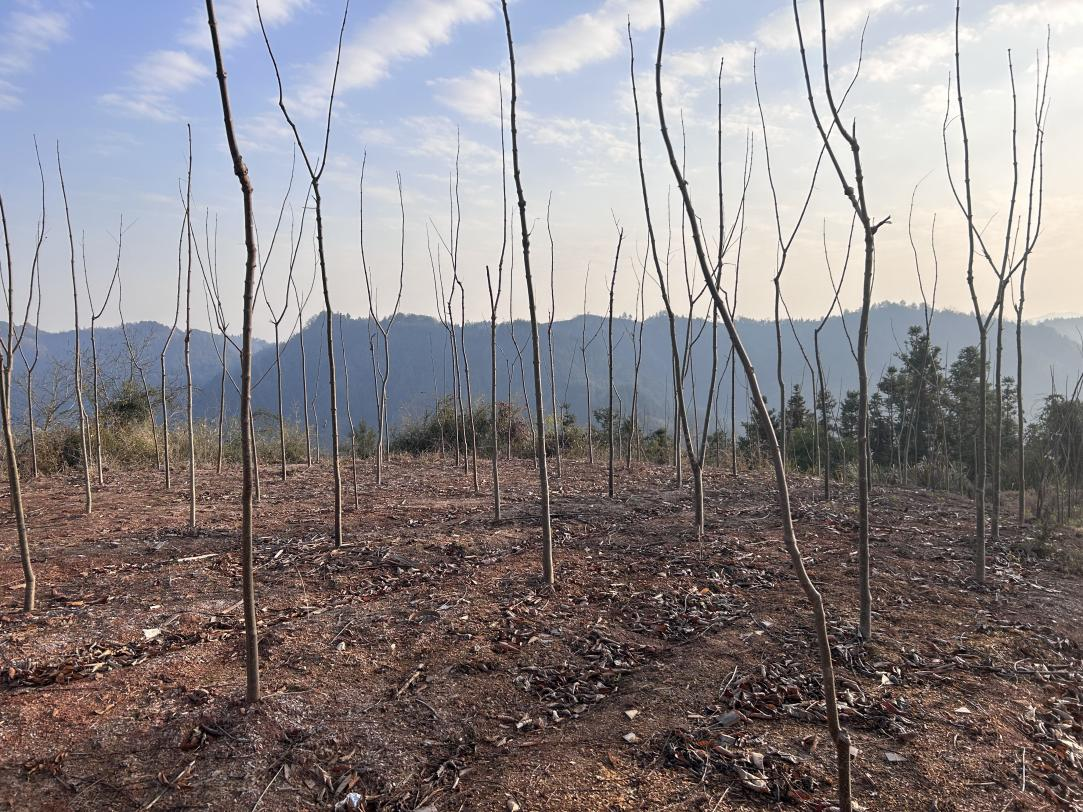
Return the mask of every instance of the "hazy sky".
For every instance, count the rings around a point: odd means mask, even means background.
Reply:
[[[61,142],[77,244],[84,233],[91,284],[99,304],[115,260],[115,235],[123,214],[125,317],[172,322],[182,212],[178,189],[186,161],[186,122],[193,126],[195,217],[218,222],[218,256],[232,327],[239,323],[243,251],[239,191],[226,153],[203,2],[140,2],[116,0],[3,0],[0,7],[0,187],[7,206],[18,281],[26,279],[40,203],[32,136],[41,146],[47,186],[42,326],[53,330],[71,325],[70,267],[56,168],[56,140]],[[506,44],[497,0],[354,0],[350,9],[324,191],[332,293],[338,308],[359,315],[368,309],[360,267],[358,185],[366,149],[365,248],[385,310],[393,298],[398,269],[399,217],[395,172],[402,172],[407,220],[405,311],[431,313],[435,309],[425,228],[436,253],[448,227],[448,183],[461,130],[461,267],[470,318],[487,316],[484,266],[496,267],[502,237],[498,76],[506,73]],[[558,318],[581,312],[587,266],[589,309],[603,311],[618,221],[627,229],[616,297],[618,311],[632,311],[646,239],[638,183],[625,25],[631,19],[655,220],[665,241],[666,202],[672,196],[671,273],[676,284],[682,271],[680,216],[653,111],[653,60],[657,34],[657,4],[652,0],[518,0],[510,5],[519,66],[521,155],[543,311],[547,311],[550,256],[544,218],[550,193]],[[751,74],[755,52],[783,228],[789,230],[807,190],[819,145],[805,96],[789,1],[670,0],[664,86],[669,122],[677,135],[683,113],[691,190],[709,234],[717,232],[715,133],[718,61],[723,56],[726,216],[735,211],[747,138],[754,138],[754,160],[747,206],[739,312],[765,318],[771,312],[776,237]],[[846,118],[857,119],[872,214],[893,219],[878,236],[876,299],[918,301],[919,294],[906,222],[912,193],[919,181],[913,218],[915,239],[929,290],[933,271],[929,234],[936,214],[940,307],[970,308],[964,275],[965,229],[947,184],[941,135],[952,59],[953,0],[827,0],[830,53],[839,88],[854,71],[863,23],[869,17],[861,76],[846,106]],[[994,243],[1002,243],[1011,184],[1011,104],[1007,49],[1012,49],[1019,100],[1020,187],[1025,189],[1033,134],[1036,56],[1044,52],[1047,23],[1052,31],[1051,110],[1047,128],[1044,227],[1027,282],[1029,316],[1083,311],[1083,283],[1074,249],[1082,214],[1083,165],[1078,156],[1083,116],[1083,0],[963,0],[962,58],[974,170],[976,214]],[[256,190],[259,228],[266,247],[288,180],[293,143],[277,109],[274,76],[250,0],[219,0],[217,5],[237,126]],[[292,105],[311,148],[317,148],[342,8],[340,0],[264,0],[262,6]],[[850,215],[836,178],[826,164],[782,282],[793,316],[820,317],[830,301],[824,257],[824,231],[834,264],[842,261]],[[277,301],[284,295],[286,249],[278,247],[267,271],[268,290]],[[309,220],[296,273],[306,288],[313,269]],[[818,18],[813,4],[802,5],[806,39],[817,43]],[[516,315],[526,315],[520,252],[516,258]],[[860,301],[860,279],[855,269],[842,296],[848,307]],[[300,170],[291,203],[298,223],[306,194]],[[649,312],[661,307],[656,285],[646,284]],[[260,302],[258,331],[267,336],[266,307]],[[199,290],[197,326],[207,325]],[[950,130],[952,153],[958,154],[958,133]],[[102,321],[118,321],[112,305]]]

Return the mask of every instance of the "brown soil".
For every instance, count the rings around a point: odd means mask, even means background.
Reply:
[[[200,472],[199,534],[186,533],[185,487],[165,494],[157,474],[115,471],[97,492],[93,517],[82,516],[78,482],[60,477],[30,482],[26,489],[39,587],[39,609],[29,618],[19,612],[21,580],[10,519],[5,515],[0,570],[0,801],[15,809],[330,809],[352,791],[366,810],[663,810],[826,809],[833,803],[833,750],[822,722],[822,696],[806,607],[781,546],[770,480],[757,473],[709,475],[707,536],[692,537],[688,494],[660,467],[619,474],[617,500],[605,499],[605,466],[568,460],[553,503],[558,587],[541,586],[535,475],[529,461],[502,465],[506,518],[494,524],[490,500],[445,460],[392,461],[379,489],[364,468],[358,512],[347,494],[347,543],[337,551],[330,543],[330,471],[294,467],[283,484],[268,467],[257,512],[257,569],[264,701],[245,709],[237,531],[237,477]],[[854,796],[868,810],[1071,809],[1083,804],[1082,582],[1050,561],[1025,561],[1004,542],[991,548],[989,585],[979,590],[970,579],[971,507],[955,496],[880,488],[874,492],[873,587],[876,638],[865,646],[855,638],[855,525],[852,494],[824,503],[811,480],[796,483],[795,518],[804,553],[828,605],[844,711],[856,749]]]

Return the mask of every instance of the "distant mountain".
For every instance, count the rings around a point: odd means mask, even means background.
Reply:
[[[1051,328],[1075,343],[1078,348],[1083,340],[1083,316],[1062,316],[1040,320],[1037,324]]]
[[[402,315],[391,332],[392,369],[389,384],[389,414],[393,425],[424,416],[438,395],[450,391],[452,374],[446,331],[440,323],[427,316]],[[1048,392],[1051,373],[1060,386],[1083,370],[1083,355],[1069,319],[1024,324],[1024,399],[1030,409]],[[342,317],[342,346],[336,346],[341,425],[346,427],[344,353],[349,365],[350,405],[355,420],[375,424],[376,410],[368,320]],[[664,315],[649,317],[644,330],[645,347],[640,372],[640,408],[644,427],[659,425],[671,416],[671,379],[668,329]],[[584,325],[583,316],[554,323],[553,333],[558,399],[567,403],[580,424],[587,419],[586,389],[579,347]],[[875,384],[903,344],[910,325],[923,324],[920,308],[897,304],[876,305],[870,321],[869,372]],[[192,368],[196,386],[195,409],[199,416],[215,416],[218,410],[220,362],[211,334],[197,330],[192,337]],[[776,403],[774,322],[740,319],[737,324],[770,404]],[[833,393],[856,388],[856,370],[840,317],[832,318],[821,335],[821,353]],[[309,398],[315,397],[322,421],[326,420],[328,388],[323,315],[313,318],[304,328]],[[35,380],[38,394],[54,375],[63,383],[70,378],[72,333],[45,333],[40,334],[41,358]],[[784,376],[788,386],[799,382],[809,394],[810,372],[792,333],[799,337],[811,362],[815,321],[797,321],[792,331],[784,325]],[[490,389],[489,324],[467,324],[466,341],[474,400],[487,400]],[[972,315],[946,311],[936,314],[932,337],[950,363],[962,347],[975,343],[976,331]],[[587,315],[585,323],[588,338],[599,332],[587,352],[592,408],[602,407],[607,391],[606,331],[603,317]],[[300,337],[296,334],[282,346],[283,401],[289,419],[300,420],[302,405]],[[273,345],[259,341],[254,359],[254,409],[273,413],[278,407]],[[520,405],[524,398],[509,324],[497,327],[497,378],[499,398],[507,399],[510,368],[512,397]],[[169,328],[151,321],[128,325],[152,386],[159,380],[159,355]],[[614,379],[619,394],[628,410],[634,370],[629,319],[615,319]],[[129,358],[119,327],[97,330],[99,358],[106,381],[128,376]],[[693,374],[700,387],[696,397],[697,409],[706,402],[702,384],[710,375],[710,326],[693,350]],[[174,335],[166,360],[167,374],[174,388],[183,383],[183,334]],[[529,326],[520,320],[514,329],[527,366],[527,387],[531,388]],[[1014,329],[1006,338],[1005,375],[1015,376]],[[542,328],[546,409],[550,410],[548,357]],[[725,365],[730,343],[719,326],[719,365]],[[743,375],[737,375],[739,420],[746,414]],[[236,392],[227,380],[227,401],[233,414],[237,408]],[[229,372],[237,379],[237,352],[229,346]],[[719,389],[725,404],[729,398],[729,372]],[[23,398],[15,397],[16,420],[23,419]],[[857,328],[856,313],[845,316],[851,333]],[[89,355],[89,332],[84,330],[80,337]],[[25,349],[32,353],[33,331],[27,333]]]

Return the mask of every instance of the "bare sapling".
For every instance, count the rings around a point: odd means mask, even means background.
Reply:
[[[824,147],[846,196],[856,214],[864,235],[864,250],[862,306],[858,332],[857,357],[859,396],[857,421],[858,445],[858,504],[859,522],[858,555],[859,607],[859,635],[867,641],[872,636],[872,600],[870,582],[870,552],[869,545],[870,499],[869,392],[867,361],[868,334],[875,265],[875,238],[879,229],[890,222],[890,216],[876,221],[870,212],[866,192],[863,165],[855,124],[848,128],[843,122],[833,93],[828,60],[826,14],[823,0],[819,2],[822,66],[824,90],[830,114],[830,123],[825,127],[814,97],[797,2],[793,0],[793,10],[808,100],[812,116]],[[851,172],[844,168],[831,138],[834,131],[839,133],[850,153],[852,162]],[[856,72],[850,87],[856,82]]]
[[[978,423],[975,438],[975,467],[974,488],[975,512],[974,577],[977,584],[984,584],[986,576],[986,507],[990,476],[988,454],[988,338],[993,319],[997,318],[996,383],[992,509],[994,522],[989,537],[996,541],[999,530],[1001,399],[1002,314],[1006,292],[1015,274],[1028,259],[1035,247],[1041,230],[1043,184],[1036,181],[1041,172],[1044,138],[1045,83],[1041,82],[1035,107],[1043,113],[1036,121],[1033,155],[1022,245],[1013,250],[1013,237],[1021,226],[1016,220],[1019,201],[1020,172],[1018,142],[1018,107],[1012,56],[1008,50],[1008,67],[1012,112],[1011,146],[1012,180],[1004,226],[1003,249],[997,258],[985,239],[985,228],[976,223],[971,176],[970,145],[961,79],[960,30],[961,5],[957,0],[955,12],[955,96],[953,100],[949,80],[948,102],[942,129],[946,170],[953,196],[966,224],[968,245],[966,276],[979,337]],[[948,139],[952,102],[955,103],[962,150],[963,188],[961,193],[953,174]],[[989,267],[995,282],[995,294],[988,310],[982,307],[977,289],[975,261],[979,255]]]
[[[518,147],[517,114],[518,95],[514,49],[510,19],[506,0],[501,0],[508,48],[511,87],[510,120],[513,172],[518,200],[520,227],[531,330],[533,370],[534,374],[536,432],[535,446],[538,469],[542,517],[542,568],[544,581],[550,585],[555,583],[552,542],[552,530],[548,473],[545,443],[545,426],[539,333],[534,286],[530,263],[530,241],[526,202],[521,176]]]
[[[364,243],[364,182],[365,162],[363,158],[359,188],[359,213],[360,217],[359,238],[363,273],[368,301],[369,325],[378,331],[383,352],[383,363],[379,365],[373,352],[373,375],[378,378],[376,389],[377,407],[376,480],[378,486],[383,484],[384,449],[387,432],[388,415],[387,402],[391,360],[390,343],[390,334],[395,321],[399,314],[404,286],[405,268],[406,221],[401,174],[396,172],[396,178],[399,198],[401,223],[400,238],[400,267],[398,291],[393,308],[385,323],[379,315],[378,295],[366,257]]]
[[[80,428],[81,459],[83,471],[84,487],[84,512],[88,515],[92,513],[93,505],[87,425],[87,419],[82,388],[78,285],[76,275],[74,237],[61,160],[59,142],[57,142],[57,160],[58,172],[64,204],[69,246],[69,251],[73,298],[74,346],[74,378],[75,398]]]
[[[34,406],[33,376],[40,357],[39,332],[42,300],[40,282],[40,258],[45,236],[46,214],[46,188],[44,174],[36,137],[34,138],[35,153],[41,186],[41,215],[38,225],[35,247],[31,268],[31,296],[36,298],[36,313],[34,326],[33,355],[28,359],[23,342],[19,343],[18,350],[25,369],[27,406],[27,420],[31,454],[31,478],[36,479],[39,473],[38,455]],[[25,319],[23,329],[27,329]]]
[[[816,405],[820,411],[821,430],[824,440],[823,494],[825,500],[832,500],[832,453],[827,381],[820,350],[820,336],[839,303],[840,294],[850,260],[856,216],[852,218],[845,257],[838,282],[835,284],[831,268],[831,262],[827,241],[825,221],[823,233],[824,254],[833,293],[832,301],[824,316],[814,329],[814,354],[816,365],[816,372],[819,382],[820,397]]]
[[[100,399],[101,387],[96,335],[96,325],[98,320],[102,318],[111,298],[120,271],[121,253],[124,226],[122,216],[118,231],[116,264],[103,302],[100,309],[96,309],[90,284],[85,254],[83,251],[83,272],[90,314],[90,328],[92,383],[91,403],[94,415],[94,445],[98,484],[104,485],[103,447],[102,428],[100,413]]]
[[[499,78],[498,83],[500,110],[502,186],[502,237],[500,254],[498,259],[495,286],[490,267],[486,264],[486,279],[490,305],[490,373],[491,391],[490,402],[491,410],[490,419],[494,521],[501,521],[501,500],[499,470],[499,412],[500,408],[497,398],[497,342],[498,310],[503,287],[504,269],[508,239],[507,173],[503,92],[503,81]],[[510,409],[511,401],[509,392],[508,405]]]
[[[181,232],[178,242],[177,253],[177,288],[174,320],[167,334],[159,356],[160,374],[160,394],[163,437],[163,454],[165,487],[167,491],[172,488],[171,474],[169,415],[169,406],[170,394],[168,390],[167,361],[167,354],[173,338],[179,324],[182,285],[184,276],[183,269],[183,248],[185,239],[189,229],[189,208],[185,206]]]
[[[196,508],[196,472],[193,385],[191,360],[192,318],[192,263],[194,236],[191,213],[192,163],[192,147],[191,128],[190,123],[187,128],[188,140],[188,166],[185,202],[187,229],[186,233],[187,247],[187,263],[185,279],[185,325],[183,343],[184,364],[185,368],[186,422],[188,441],[189,505],[189,531],[194,533],[197,525]],[[100,440],[99,442],[99,469],[100,467]]]
[[[354,510],[358,511],[360,507],[359,500],[356,443],[356,426],[352,413],[348,359],[346,354],[342,323],[342,315],[338,315],[338,323],[339,344],[342,355],[343,373],[348,423],[350,428],[350,452],[352,487],[354,502]]]
[[[281,357],[281,326],[289,309],[291,291],[294,287],[294,275],[298,256],[303,243],[305,218],[308,209],[307,198],[302,209],[299,228],[295,227],[294,215],[291,206],[291,226],[286,286],[281,307],[277,307],[271,302],[266,281],[266,268],[270,257],[262,258],[259,284],[272,326],[274,335],[277,417],[279,441],[280,480],[285,481],[287,477],[286,431],[284,409],[283,384]],[[291,167],[290,180],[280,209],[278,223],[280,223],[292,189],[293,181],[293,167]],[[277,224],[268,255],[273,248],[277,238],[279,227]]]
[[[632,471],[633,448],[641,450],[641,436],[638,423],[639,391],[639,380],[644,346],[643,335],[646,319],[645,287],[646,267],[645,263],[641,266],[638,276],[639,283],[637,290],[633,321],[630,332],[633,360],[633,372],[632,393],[629,420],[629,440],[626,452],[626,471]]]
[[[212,245],[208,214],[205,218],[205,235],[206,263],[201,265],[205,294],[205,303],[208,310],[208,322],[212,332],[217,331],[221,342],[212,342],[220,363],[219,388],[219,408],[217,422],[217,443],[216,470],[219,475],[223,472],[226,413],[226,381],[228,376],[232,382],[232,376],[228,374],[227,353],[227,345],[237,346],[228,335],[228,323],[226,319],[217,267],[217,217]],[[198,250],[196,255],[199,260]]]
[[[349,11],[349,0],[346,0],[337,45],[334,71],[329,94],[321,155],[315,159],[307,152],[297,127],[286,106],[281,74],[268,37],[257,0],[256,7],[262,34],[275,74],[278,90],[278,106],[293,135],[310,177],[310,185],[315,209],[316,237],[324,300],[328,372],[331,442],[334,489],[334,545],[341,546],[343,539],[342,516],[342,480],[340,460],[337,394],[334,346],[333,313],[326,258],[322,202],[320,182],[327,164],[333,109],[345,29]]]
[[[154,415],[153,400],[142,360],[142,348],[137,348],[129,332],[123,309],[123,274],[117,273],[117,302],[122,336],[129,359],[129,367],[128,382],[133,386],[135,377],[138,373],[147,411],[148,428],[154,445],[155,453],[156,468],[161,468],[161,449],[158,441],[157,430]],[[118,257],[121,248],[118,243]]]
[[[458,357],[458,341],[452,306],[454,293],[454,284],[449,291],[445,285],[442,264],[442,256],[439,252],[433,253],[428,227],[425,233],[432,274],[437,317],[447,333],[452,377],[452,387],[451,402],[455,427],[455,451],[454,464],[457,470],[461,463],[468,474],[468,453],[464,453],[464,444],[466,437],[462,416],[462,403]],[[450,231],[454,235],[454,225]],[[442,239],[437,231],[438,239]]]
[[[0,284],[4,289],[6,308],[6,337],[0,337],[0,420],[3,428],[6,469],[10,493],[10,501],[15,520],[20,560],[23,572],[23,610],[28,613],[34,611],[36,595],[36,578],[31,559],[28,527],[23,503],[18,451],[13,429],[11,399],[14,359],[25,336],[30,309],[35,296],[35,282],[39,271],[38,256],[44,232],[44,197],[42,221],[40,221],[38,242],[31,267],[26,306],[22,321],[22,327],[16,330],[14,269],[8,223],[2,195],[0,195],[0,226],[3,230],[6,269],[0,269]]]
[[[514,315],[514,264],[515,254],[513,251],[509,258],[509,331],[513,346],[516,352],[520,383],[526,416],[526,421],[530,428],[532,447],[536,446],[537,441],[535,423],[532,417],[532,410],[526,382],[525,364],[523,356],[523,348],[518,342],[515,328],[516,322]],[[514,242],[515,230],[515,223],[513,218],[510,227],[512,242]],[[535,468],[538,468],[538,457],[532,454]],[[511,403],[511,397],[509,393],[509,403]],[[511,441],[509,437],[509,450]]]
[[[234,171],[239,183],[243,200],[246,258],[244,282],[241,358],[240,412],[242,461],[242,488],[241,495],[242,517],[241,538],[242,594],[245,623],[246,681],[246,701],[250,704],[260,701],[259,655],[253,560],[253,467],[254,435],[251,417],[252,329],[257,263],[257,250],[253,206],[253,190],[247,166],[240,152],[235,135],[226,77],[219,40],[213,0],[206,0],[208,19],[226,135]]]
[[[550,249],[550,289],[551,299],[547,325],[547,345],[549,360],[550,403],[553,425],[553,434],[556,469],[555,473],[558,480],[562,479],[561,424],[561,412],[557,404],[553,335],[556,303],[555,282],[555,244],[551,224],[551,203],[552,197],[550,193],[546,208],[546,226]]]
[[[615,462],[615,445],[614,384],[614,333],[613,329],[614,317],[614,306],[616,279],[619,263],[619,259],[624,233],[623,228],[618,226],[618,239],[608,292],[608,333],[607,356],[608,384],[608,402],[606,415],[607,433],[608,466],[607,475],[607,494],[610,499],[614,498],[615,492],[614,474]]]
[[[592,428],[591,390],[588,357],[588,351],[591,345],[600,333],[604,323],[600,320],[598,327],[590,339],[587,338],[587,327],[588,313],[587,308],[590,271],[589,262],[584,277],[584,289],[583,310],[581,324],[581,331],[580,352],[584,377],[587,416],[586,423],[586,440],[589,465],[594,466],[594,444]]]
[[[1024,254],[1019,274],[1018,297],[1014,305],[1016,317],[1016,397],[1017,501],[1017,514],[1018,532],[1022,537],[1026,516],[1026,497],[1025,434],[1025,418],[1023,396],[1023,316],[1026,278],[1029,265],[1029,252]],[[1044,131],[1046,114],[1046,92],[1049,70],[1051,33],[1047,30],[1046,53],[1046,69],[1043,74],[1040,68],[1040,56],[1037,60],[1039,68],[1036,72],[1036,81],[1042,81],[1042,90],[1035,93],[1035,128]],[[1039,185],[1044,185],[1044,136],[1035,140],[1035,153],[1031,159],[1038,164]]]
[[[850,739],[840,724],[834,670],[822,597],[807,572],[797,540],[792,518],[786,469],[777,437],[751,361],[740,338],[724,297],[714,278],[693,206],[686,180],[681,172],[666,124],[661,86],[663,48],[665,32],[664,0],[659,0],[660,20],[658,52],[655,73],[656,96],[660,127],[670,164],[687,213],[698,263],[705,282],[744,370],[753,404],[765,434],[775,473],[779,516],[782,525],[783,537],[793,568],[812,610],[819,655],[828,726],[837,754],[839,807],[842,812],[851,812],[853,808],[850,785]]]
[[[674,371],[674,393],[679,435],[683,440],[693,480],[694,527],[698,538],[703,535],[705,524],[703,473],[718,367],[718,353],[717,336],[713,339],[711,373],[707,388],[708,396],[703,415],[702,431],[697,424],[694,434],[692,423],[698,419],[695,411],[690,415],[684,392],[684,379],[691,364],[691,352],[694,341],[691,332],[697,298],[686,272],[686,283],[689,305],[689,312],[683,345],[678,342],[676,316],[671,299],[667,276],[660,258],[650,209],[648,189],[643,157],[641,120],[635,77],[634,45],[629,21],[628,34],[630,60],[629,65],[637,138],[637,162],[650,254],[667,318],[672,364]],[[685,243],[683,229],[690,212],[682,206],[682,243]],[[716,325],[717,309],[712,306],[712,321]],[[721,254],[714,268],[721,269]],[[712,269],[712,273],[717,280],[718,272]]]
[[[297,328],[300,362],[300,373],[302,389],[302,408],[305,437],[306,467],[312,467],[313,461],[312,428],[309,407],[307,365],[307,358],[304,341],[306,324],[304,317],[304,311],[314,291],[318,270],[318,262],[314,262],[313,274],[308,291],[302,300],[295,279],[291,285],[297,310]]]
[[[908,405],[908,415],[904,425],[901,444],[902,456],[902,466],[901,475],[902,483],[906,485],[911,444],[917,440],[915,429],[923,407],[922,398],[928,383],[928,368],[932,349],[931,336],[931,329],[935,313],[937,292],[939,283],[939,273],[935,239],[936,223],[936,214],[933,215],[930,236],[933,264],[933,276],[930,294],[927,290],[920,256],[913,233],[913,214],[917,192],[921,182],[919,181],[912,194],[907,223],[907,232],[915,267],[915,273],[922,302],[924,329],[922,336],[922,350],[919,374],[913,382]],[[915,447],[915,461],[919,453]]]

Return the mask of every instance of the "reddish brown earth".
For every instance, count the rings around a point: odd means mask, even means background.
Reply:
[[[707,537],[694,539],[687,494],[659,467],[618,475],[619,498],[606,500],[604,468],[568,460],[554,504],[558,587],[553,593],[540,585],[535,476],[529,461],[502,467],[507,517],[494,524],[489,501],[446,461],[393,461],[379,489],[364,469],[358,512],[347,497],[346,544],[332,549],[328,468],[293,468],[284,484],[267,471],[257,517],[257,567],[264,701],[244,709],[235,475],[200,473],[199,534],[187,534],[184,488],[165,494],[156,475],[116,471],[97,493],[93,517],[82,516],[78,482],[57,478],[28,483],[27,497],[39,586],[39,609],[29,618],[19,612],[21,581],[10,518],[4,516],[0,568],[0,801],[13,809],[330,809],[352,791],[366,810],[634,810],[826,809],[833,803],[833,750],[821,722],[822,698],[805,604],[781,546],[770,481],[759,473],[709,475]],[[1004,544],[993,547],[987,589],[970,581],[970,507],[954,496],[899,489],[874,490],[873,582],[876,640],[863,646],[855,637],[855,533],[852,494],[824,503],[809,480],[796,485],[795,516],[804,554],[828,604],[845,715],[855,744],[854,796],[868,810],[1078,809],[1083,802],[1082,582],[1050,561],[1028,561]],[[1054,543],[1079,546],[1081,539],[1064,533]]]

